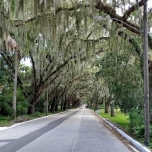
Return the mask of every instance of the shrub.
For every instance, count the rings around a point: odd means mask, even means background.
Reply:
[[[142,111],[137,109],[135,109],[133,108],[129,113],[129,121],[128,128],[129,132],[137,137],[143,137],[144,135],[144,115]]]
[[[30,116],[32,117],[41,117],[41,113],[39,112],[35,112],[35,113]]]
[[[4,116],[11,115],[12,113],[12,107],[13,93],[9,91],[11,90],[7,89],[3,89],[3,91],[0,95],[0,114]]]
[[[12,109],[13,93],[12,88],[5,88],[4,90],[3,88],[3,92],[0,95],[0,114],[4,116],[9,116],[7,115],[11,116],[12,114]],[[27,113],[29,104],[28,102],[24,97],[22,91],[18,89],[17,92],[17,102],[16,107],[17,111],[17,115],[22,115]]]
[[[25,100],[23,101],[21,101],[17,103],[17,115],[20,115],[27,114],[28,110],[28,107],[29,103]]]

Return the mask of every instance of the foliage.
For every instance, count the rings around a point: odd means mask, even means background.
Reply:
[[[134,107],[140,107],[142,103],[143,94],[142,83],[141,85],[142,79],[140,71],[139,62],[136,62],[133,55],[126,51],[118,54],[114,52],[109,53],[101,59],[96,62],[95,65],[100,68],[96,74],[97,78],[102,77],[103,77],[105,82],[107,85],[109,89],[109,93],[113,96],[112,100],[116,101],[114,102],[115,106],[119,106],[124,112],[127,112]]]
[[[0,116],[0,127],[3,126],[10,126],[12,123],[11,118],[8,116]]]
[[[99,115],[103,117],[104,118],[109,120],[117,125],[117,124],[121,126],[122,128],[126,130],[126,132],[127,132],[135,137],[138,141],[143,142],[145,141],[143,141],[144,135],[144,115],[142,110],[137,109],[133,108],[128,114],[125,114],[119,110],[115,110],[116,116],[117,117],[111,117],[110,114],[106,113],[105,114],[103,109],[101,109]],[[150,124],[150,135],[152,138],[152,127]],[[152,147],[151,144],[152,143],[150,140],[150,145],[148,146]]]
[[[143,126],[144,122],[144,115],[142,110],[137,109],[133,108],[129,113],[129,120],[128,129],[130,133],[132,133],[137,136],[142,137],[143,137],[144,133],[144,124]]]
[[[108,119],[113,122],[119,125],[125,129],[126,128],[127,128],[129,122],[128,119],[128,115],[126,115],[118,109],[119,110],[115,110],[116,117],[111,117],[110,114],[106,113],[105,114],[103,109],[102,108],[99,114],[101,116],[106,119]]]
[[[36,117],[41,117],[43,115],[39,112],[36,112],[33,114],[29,116],[33,118]]]
[[[43,97],[42,96],[39,100],[39,101],[36,108],[36,112],[43,112],[44,102],[46,102],[45,98]],[[50,104],[49,102],[48,104]]]
[[[127,129],[129,132],[130,133],[136,138],[142,142],[144,141],[144,135],[145,131],[144,127],[145,129],[144,122],[144,114],[142,110],[136,109],[135,108],[133,109],[129,112],[129,122],[127,128]],[[150,140],[152,136],[152,125],[150,125]],[[152,147],[151,144],[148,146]],[[149,142],[152,143],[152,141]]]
[[[0,95],[0,105],[1,109],[0,113],[3,115],[10,115],[11,117],[12,113],[12,104],[13,92],[8,88],[4,88],[1,94]]]
[[[7,116],[7,115],[11,116],[12,114],[12,104],[13,92],[11,88],[13,87],[10,85],[7,87],[5,87],[0,95],[0,102],[1,112],[0,110],[1,115]],[[26,114],[28,109],[29,104],[25,99],[21,90],[18,89],[17,92],[17,115],[19,115]]]

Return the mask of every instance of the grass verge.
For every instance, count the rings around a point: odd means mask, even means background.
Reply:
[[[9,116],[0,116],[0,127],[8,126],[12,125],[12,121]]]
[[[110,121],[115,123],[119,125],[123,128],[126,129],[129,122],[128,118],[130,117],[127,115],[126,115],[119,110],[116,111],[115,109],[115,113],[116,117],[111,117],[109,113],[104,113],[104,109],[101,109],[99,115],[104,118],[110,120]]]
[[[129,118],[128,120],[129,116],[127,115],[126,115],[119,110],[116,111],[115,109],[115,111],[116,117],[112,117],[111,118],[110,113],[104,113],[104,109],[101,109],[99,113],[97,114],[104,118],[109,120],[113,123],[117,124],[123,128],[120,129],[124,129],[122,130],[128,133],[128,129],[127,126],[128,128]],[[136,137],[132,137],[134,138],[139,141],[139,142],[144,143],[144,139],[143,139]],[[148,147],[152,149],[152,141],[151,139]]]

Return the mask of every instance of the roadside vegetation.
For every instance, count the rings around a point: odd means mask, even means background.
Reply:
[[[0,127],[4,127],[9,126],[12,124],[12,121],[9,117],[5,116],[0,116]]]
[[[133,137],[137,140],[142,143],[144,143],[144,137],[143,139],[144,133],[144,127],[143,120],[144,122],[143,114],[141,114],[136,110],[135,109],[130,112],[131,113],[126,114],[120,111],[119,109],[115,110],[115,117],[111,117],[110,113],[105,113],[103,108],[101,109],[99,109],[97,113],[99,114],[97,115],[99,115],[112,123],[117,127],[121,129],[125,132]],[[152,148],[152,138],[148,147]],[[150,132],[152,132],[152,124],[150,127]],[[152,135],[150,136],[152,137]]]
[[[43,112],[35,112],[35,113],[30,115],[26,114],[27,115],[18,116],[16,120],[12,120],[9,116],[0,116],[0,127],[4,127],[13,125],[13,124],[22,122],[38,118],[46,116],[46,113],[45,112],[41,113]],[[48,112],[47,114],[48,116],[54,114],[62,112],[64,112],[64,110],[60,111],[59,109],[58,111],[56,111],[52,113],[53,112]]]
[[[119,125],[120,126],[125,129],[127,129],[129,122],[129,116],[124,114],[124,113],[119,110],[115,110],[115,117],[111,117],[109,113],[104,113],[104,109],[101,109],[99,114],[98,112],[99,115],[108,120],[109,120],[114,123]]]

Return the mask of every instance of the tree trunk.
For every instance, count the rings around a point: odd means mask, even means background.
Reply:
[[[109,103],[107,102],[105,102],[105,109],[104,113],[109,113]]]
[[[145,127],[144,125],[145,129],[144,136],[145,137],[144,140],[145,145],[147,146],[149,145],[150,135],[150,131],[149,114],[149,73],[148,56],[148,40],[147,25],[148,27],[147,22],[148,18],[147,11],[147,3],[146,1],[144,5],[143,16],[143,28],[144,34],[143,32],[144,38],[144,43],[143,41],[144,45],[144,113],[145,123],[144,121]]]
[[[109,108],[111,101],[112,97],[111,99],[111,95],[110,95],[105,103],[105,113],[109,113]]]
[[[69,110],[70,108],[70,102],[72,101],[69,101],[68,104],[67,108],[68,107]]]
[[[48,91],[47,89],[46,96],[46,117],[48,114]]]
[[[28,110],[28,114],[31,114],[35,113],[36,109],[36,106],[38,102],[38,98],[39,99],[36,93],[34,93],[33,97],[30,103],[30,106]]]
[[[13,114],[13,119],[16,119],[16,100],[17,96],[16,98],[17,92],[17,74],[18,68],[17,63],[18,65],[17,55],[17,51],[15,51],[15,68],[14,81],[14,89],[13,102],[13,112],[12,116]]]
[[[98,92],[97,92],[95,105],[95,110],[99,109],[98,108]]]
[[[54,112],[55,108],[55,100],[53,96],[53,102],[52,102],[50,111],[53,112]]]
[[[113,102],[111,102],[111,117],[115,117],[115,113],[114,109]]]
[[[63,110],[66,110],[66,101],[64,101]]]
[[[31,104],[28,110],[28,113],[29,115],[35,113],[35,107],[34,103],[32,104]]]
[[[55,111],[58,111],[58,103],[56,103],[55,106]]]
[[[31,113],[34,114],[35,112],[35,105],[32,105],[31,109]]]
[[[66,103],[67,105],[66,101],[67,103],[66,99],[66,95],[65,94],[65,99],[63,107],[63,110],[66,110]]]
[[[152,108],[152,85],[150,84],[149,88],[150,86],[149,91],[149,106],[151,110]]]
[[[61,104],[60,111],[64,110],[63,109],[63,101],[61,101]]]

